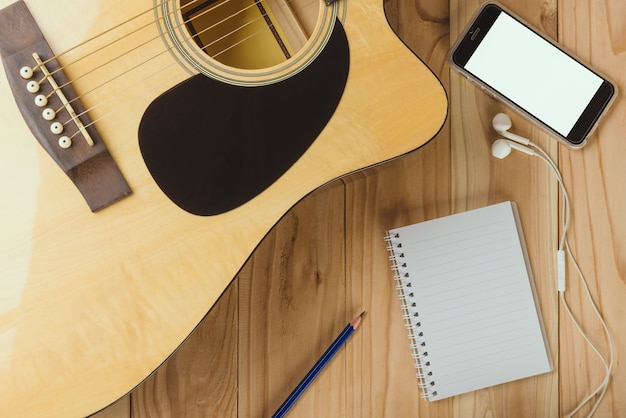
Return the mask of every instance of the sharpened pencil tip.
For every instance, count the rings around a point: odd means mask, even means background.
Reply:
[[[365,316],[366,312],[367,311],[364,311],[359,315],[350,323],[355,330],[359,325],[363,317]]]

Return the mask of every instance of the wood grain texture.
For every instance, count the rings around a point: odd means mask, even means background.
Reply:
[[[346,306],[345,255],[343,248],[344,236],[344,190],[340,183],[336,183],[309,197],[287,214],[256,251],[251,261],[252,274],[239,277],[240,298],[239,326],[240,330],[239,361],[239,416],[269,416],[274,412],[313,365],[361,306]],[[332,416],[336,411],[345,409],[346,373],[346,353],[342,352],[333,359],[327,373],[320,375],[315,384],[303,395],[292,409],[290,414],[305,417]],[[348,345],[360,339],[356,333]]]
[[[561,149],[560,165],[571,195],[573,215],[570,238],[572,248],[589,283],[590,292],[606,320],[615,344],[615,364],[610,387],[596,415],[600,417],[620,417],[626,415],[626,368],[624,363],[626,303],[626,199],[623,180],[626,170],[622,157],[626,154],[624,135],[626,131],[626,103],[623,96],[626,88],[626,47],[624,43],[625,21],[616,17],[625,15],[624,3],[619,1],[588,1],[577,2],[575,8],[567,7],[565,2],[559,1],[559,38],[565,46],[614,81],[621,93],[608,116],[600,125],[595,135],[582,152]],[[604,370],[597,356],[590,350],[561,310],[560,344],[562,348],[561,405],[563,411],[570,411],[604,379]],[[608,356],[608,346],[601,328],[571,263],[567,266],[570,272],[566,297],[577,319],[603,354]],[[590,410],[590,405],[582,409],[583,415]]]
[[[440,404],[438,409],[422,401],[420,396],[399,301],[389,267],[384,239],[386,229],[450,214],[450,138],[449,123],[445,124],[439,135],[418,151],[376,169],[353,176],[346,181],[346,228],[347,276],[349,288],[349,299],[353,304],[362,303],[368,314],[359,331],[363,336],[360,342],[347,350],[350,368],[348,417],[405,417],[433,413],[443,416],[451,412],[449,404]],[[449,42],[447,18],[449,11],[438,2],[418,1],[386,2],[389,20],[405,43],[434,70],[447,87],[448,83],[446,58]]]
[[[232,350],[241,352],[237,384],[246,395],[239,398],[237,417],[262,416],[291,388],[275,376],[279,372],[294,385],[299,377],[292,349],[297,346],[298,355],[313,361],[325,337],[330,337],[361,306],[370,312],[326,378],[315,384],[309,400],[292,415],[309,417],[316,408],[335,407],[335,417],[557,417],[565,415],[604,378],[598,359],[586,346],[563,313],[555,290],[553,253],[558,241],[559,192],[553,176],[541,162],[514,153],[504,161],[493,161],[488,148],[496,137],[491,128],[491,116],[505,108],[453,73],[449,74],[445,59],[449,45],[480,4],[476,1],[451,0],[450,4],[434,0],[390,0],[386,2],[387,16],[402,38],[442,79],[450,98],[450,118],[437,137],[421,149],[395,161],[352,176],[310,196],[287,215],[257,251],[235,283],[239,283],[239,312],[233,320],[241,334]],[[382,239],[385,229],[509,199],[518,202],[555,368],[555,372],[433,403],[424,402],[419,396],[406,337]],[[616,348],[616,363],[609,390],[596,416],[617,418],[626,416],[623,319],[626,315],[626,222],[626,201],[623,190],[626,120],[626,105],[621,98],[585,148],[574,152],[564,148],[529,123],[512,113],[514,132],[531,138],[557,157],[573,200],[573,222],[570,242],[589,280],[591,291],[612,330]],[[532,0],[525,3],[506,1],[507,6],[611,77],[622,93],[626,88],[626,30],[623,26],[624,7],[619,0],[566,2]],[[315,295],[309,304],[301,299],[311,293],[308,279],[318,264],[311,262],[311,254],[326,245],[329,251],[344,255],[344,263],[325,267],[344,277],[337,291],[344,291],[345,300]],[[603,353],[608,352],[605,339],[576,278],[570,274],[566,296],[574,311]],[[313,329],[320,330],[320,340],[310,339],[289,316],[281,316],[286,305],[276,299],[276,289],[291,283],[292,306]],[[320,225],[320,205],[342,211],[346,225],[333,232],[322,226],[321,236],[295,224]],[[174,382],[186,376],[171,374],[158,377]],[[204,409],[189,416],[211,416]],[[269,273],[291,271],[290,278]],[[301,246],[310,239],[311,250]],[[119,418],[132,416],[122,411]],[[266,319],[255,323],[256,315]],[[277,337],[281,345],[271,343]]]
[[[95,418],[126,418],[131,416],[131,394],[125,396],[111,405],[104,409],[93,415],[91,415]]]
[[[505,200],[517,201],[540,304],[555,369],[552,373],[491,388],[472,394],[466,394],[453,401],[460,410],[473,410],[476,417],[486,414],[520,416],[558,416],[558,330],[557,297],[551,277],[554,277],[553,258],[549,254],[555,254],[556,248],[557,193],[556,182],[548,168],[538,159],[525,158],[519,153],[504,160],[495,160],[490,153],[491,144],[497,137],[491,125],[493,115],[507,109],[454,72],[451,76],[451,84],[452,202],[454,212],[471,209]],[[555,12],[556,4],[542,1],[530,1],[523,3],[509,2],[508,6],[531,24],[550,34],[556,31]],[[451,16],[451,36],[454,40],[479,7],[479,2],[452,1],[450,9],[458,12]],[[556,149],[555,143],[535,129],[525,128],[520,119],[511,115],[518,134],[529,137],[553,154]]]
[[[314,190],[347,173],[404,154],[430,140],[444,121],[447,101],[444,90],[434,75],[395,36],[385,20],[382,2],[376,0],[340,1],[327,8],[322,2],[314,2],[321,15],[331,9],[345,19],[344,28],[350,44],[350,69],[347,85],[336,112],[308,151],[280,178],[252,201],[217,217],[198,217],[182,211],[164,196],[148,172],[137,145],[137,128],[143,112],[156,96],[190,75],[169,55],[155,25],[152,1],[130,2],[120,0],[64,2],[25,1],[54,51],[66,51],[79,43],[84,47],[62,56],[61,64],[70,63],[65,72],[90,109],[113,157],[133,191],[133,195],[94,215],[89,211],[73,185],[37,145],[19,115],[3,72],[0,68],[0,135],[3,151],[0,155],[0,193],[11,199],[0,206],[0,298],[0,406],[16,416],[81,416],[92,412],[126,394],[156,369],[189,335],[240,270],[260,241],[288,210]],[[101,37],[91,38],[110,27],[117,28]],[[0,0],[0,8],[11,4],[14,0]],[[370,60],[372,56],[381,57],[374,66]],[[115,61],[114,69],[101,64]],[[85,94],[104,84],[93,94]],[[141,62],[141,70],[132,71]],[[394,98],[406,95],[401,102]]]
[[[238,334],[237,330],[238,292],[237,286],[229,286],[212,310],[180,348],[177,355],[167,360],[132,396],[132,417],[172,416],[183,417],[198,416],[199,411],[204,411],[201,416],[237,417],[237,351],[232,349],[237,346]],[[173,380],[168,376],[177,376]],[[213,383],[220,382],[219,386]]]

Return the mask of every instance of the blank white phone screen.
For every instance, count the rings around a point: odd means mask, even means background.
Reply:
[[[521,24],[505,13],[501,13],[465,66],[468,71],[516,104],[565,137],[567,136],[603,82],[601,78]]]

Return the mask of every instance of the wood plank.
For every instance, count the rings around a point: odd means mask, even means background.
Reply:
[[[182,417],[205,416],[237,417],[237,325],[238,287],[236,282],[230,285],[205,318],[174,355],[169,358],[153,375],[132,393],[132,418],[151,417]]]
[[[354,304],[362,303],[369,313],[361,331],[363,338],[347,350],[350,369],[348,387],[350,391],[347,417],[369,416],[382,417],[415,416],[435,412],[445,416],[452,412],[447,404],[431,405],[421,400],[418,388],[399,302],[391,275],[383,236],[387,228],[449,214],[450,172],[450,155],[449,126],[447,123],[437,137],[419,150],[375,169],[351,177],[346,182],[346,245],[349,298]],[[448,10],[438,1],[419,2],[396,1],[386,3],[386,12],[392,26],[412,50],[430,66],[447,86]]]
[[[451,76],[451,85],[452,203],[454,213],[505,200],[512,200],[518,203],[523,228],[547,334],[555,369],[553,373],[522,380],[460,396],[452,401],[456,410],[474,410],[476,415],[491,411],[496,415],[527,416],[558,416],[558,322],[557,299],[552,279],[554,275],[553,256],[556,250],[557,232],[556,226],[557,206],[556,183],[550,172],[540,160],[517,154],[501,161],[491,157],[490,146],[497,137],[491,125],[491,119],[497,112],[506,111],[504,107],[454,72]],[[556,32],[556,3],[541,1],[515,2],[502,2],[525,19],[551,36]],[[451,9],[457,12],[450,15],[451,39],[455,41],[459,33],[480,6],[478,1],[461,1],[451,0]],[[529,137],[553,154],[557,150],[554,141],[522,121],[510,112],[517,133]]]
[[[531,161],[520,159],[503,174],[501,169],[495,172],[489,150],[493,135],[487,130],[473,131],[463,126],[480,127],[484,116],[497,107],[492,101],[480,95],[473,86],[464,86],[465,90],[457,97],[453,96],[457,85],[452,85],[452,145],[445,129],[437,139],[416,152],[377,171],[375,176],[364,176],[362,180],[348,183],[348,213],[355,212],[356,226],[347,226],[348,254],[365,253],[362,259],[349,256],[348,275],[354,298],[370,299],[375,310],[371,316],[380,316],[378,327],[368,339],[369,344],[350,356],[356,367],[366,365],[363,377],[354,371],[356,378],[367,382],[367,388],[356,386],[364,394],[349,416],[391,416],[426,415],[457,416],[458,411],[474,411],[474,415],[502,411],[540,416],[554,416],[558,414],[556,373],[468,394],[452,399],[431,404],[420,400],[407,343],[402,347],[381,341],[392,341],[397,345],[407,338],[399,313],[399,303],[393,301],[395,294],[386,262],[376,263],[376,254],[385,253],[381,240],[384,229],[445,215],[453,208],[456,212],[511,198],[521,203],[526,225],[536,213],[543,220],[537,233],[527,227],[529,239],[535,244],[534,269],[549,268],[542,260],[542,248],[554,241],[556,230],[551,224],[557,209],[551,203],[555,191],[547,171],[539,171],[538,188],[548,196],[543,200],[533,200],[534,187],[527,184],[519,187],[528,174],[545,168]],[[553,355],[556,359],[556,300],[549,289],[541,292],[548,295],[542,306],[551,322]],[[364,290],[360,287],[359,278],[364,271],[375,277]],[[411,5],[424,15],[425,4]],[[420,39],[425,50],[432,46]],[[464,9],[453,4],[452,10]],[[469,18],[475,7],[464,18]],[[457,32],[465,22],[459,24]]]
[[[616,348],[615,366],[608,391],[596,414],[599,418],[623,416],[626,409],[626,368],[623,351],[626,344],[623,321],[626,316],[626,252],[626,224],[623,219],[626,209],[623,181],[626,171],[623,157],[626,153],[626,143],[623,138],[626,131],[626,103],[619,97],[613,109],[584,149],[576,152],[561,148],[560,166],[572,200],[573,220],[569,234],[571,246],[589,283],[590,292],[606,320],[613,337]],[[623,96],[626,83],[626,25],[623,18],[626,14],[626,6],[622,0],[599,1],[576,1],[576,7],[569,7],[560,1],[559,26],[559,38],[566,47],[614,80]],[[569,412],[604,379],[604,369],[599,359],[585,343],[562,309],[561,333],[562,361],[562,412]],[[575,316],[602,354],[608,357],[609,349],[600,324],[596,317],[573,267],[570,262],[566,298]],[[593,402],[583,408],[580,416],[588,414]]]
[[[441,189],[427,187],[420,179],[433,177],[433,172],[446,163],[436,160],[437,153],[448,140],[446,136],[442,136],[419,151],[377,171],[377,176],[369,175],[347,184],[347,260],[349,295],[354,304],[360,300],[368,311],[367,323],[363,325],[361,343],[352,347],[349,351],[351,381],[348,386],[354,392],[347,416],[413,416],[417,411],[426,412],[431,405],[421,400],[418,388],[399,302],[389,268],[385,244],[383,240],[385,229],[446,214],[448,210],[448,199],[437,200],[436,195]],[[442,187],[444,191],[448,188],[444,180]]]
[[[345,287],[344,220],[344,192],[342,184],[337,182],[309,196],[286,215],[256,250],[250,262],[250,273],[238,277],[240,289],[239,337],[239,417],[269,416],[275,411],[355,314],[360,312],[361,306],[346,305]],[[340,352],[290,411],[293,416],[306,417],[332,416],[345,408],[346,375],[345,352]]]

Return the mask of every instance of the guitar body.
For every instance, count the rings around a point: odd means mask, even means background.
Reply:
[[[343,175],[401,155],[420,147],[436,134],[447,117],[446,95],[437,79],[391,32],[384,15],[382,0],[342,0],[327,7],[320,1],[316,28],[330,35],[312,38],[284,64],[236,71],[207,59],[206,70],[182,61],[183,54],[169,53],[176,41],[166,36],[154,13],[142,13],[153,7],[153,1],[91,0],[70,1],[24,0],[53,52],[70,51],[59,58],[67,75],[90,115],[133,194],[93,213],[73,183],[35,139],[15,103],[4,69],[0,72],[0,320],[0,410],[10,416],[86,416],[124,396],[151,373],[182,343],[213,305],[266,234],[287,211],[310,192]],[[96,38],[98,56],[70,48]],[[200,170],[181,175],[187,157]],[[248,116],[232,115],[233,137],[224,118],[240,109]],[[144,30],[124,34],[129,18]],[[134,50],[135,45],[144,45],[141,53],[119,56],[120,49]],[[202,118],[203,95],[207,110],[221,116]],[[200,167],[227,159],[224,169]],[[115,59],[123,67],[115,72],[108,63]],[[14,0],[0,0],[0,8],[11,5]],[[262,141],[254,143],[255,132],[263,132]],[[149,59],[149,64],[136,71],[133,67]],[[112,49],[102,47],[120,38]],[[93,89],[114,78],[106,88]],[[336,62],[347,54],[348,63]]]

